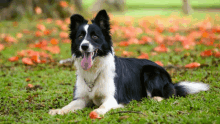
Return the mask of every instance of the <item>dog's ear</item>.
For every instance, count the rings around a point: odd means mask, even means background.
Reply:
[[[106,11],[104,10],[100,10],[96,16],[94,20],[94,21],[101,29],[108,30],[110,29],[109,18],[109,17]]]
[[[71,23],[70,24],[70,30],[72,31],[77,30],[80,25],[84,23],[87,23],[88,21],[84,19],[81,15],[77,14],[75,14],[71,16],[70,19]]]

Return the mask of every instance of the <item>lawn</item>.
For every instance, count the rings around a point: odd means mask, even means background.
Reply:
[[[220,15],[215,13],[194,13],[194,16],[182,16],[179,12],[175,13],[172,12],[168,15],[153,16],[153,14],[148,16],[140,15],[136,17],[134,12],[124,16],[117,13],[112,13],[111,18],[113,43],[116,55],[127,57],[139,57],[145,53],[144,57],[154,61],[161,62],[170,74],[174,83],[181,81],[200,81],[210,85],[210,90],[206,92],[202,92],[185,97],[173,98],[168,99],[158,102],[152,99],[143,98],[143,101],[133,101],[122,108],[110,111],[100,120],[90,120],[89,113],[98,106],[88,108],[64,115],[60,115],[52,116],[48,114],[49,109],[61,108],[73,100],[73,90],[75,82],[75,67],[66,65],[59,65],[59,60],[70,58],[70,44],[68,38],[68,20],[24,20],[16,22],[10,21],[4,21],[0,22],[0,44],[4,45],[4,49],[0,49],[0,119],[0,123],[96,123],[220,123],[220,99],[219,95],[220,89],[220,54]],[[197,61],[201,66],[186,68],[186,65]],[[34,64],[28,63],[24,64],[23,58],[31,58]],[[19,59],[12,62],[9,58],[17,55]],[[148,4],[155,4],[151,0]],[[180,1],[173,4],[180,5]],[[131,1],[127,0],[128,5]],[[39,52],[43,52],[42,56]]]

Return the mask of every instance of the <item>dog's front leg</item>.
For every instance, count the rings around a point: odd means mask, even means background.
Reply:
[[[61,109],[50,110],[49,113],[49,114],[54,115],[58,114],[62,115],[70,112],[75,112],[73,111],[85,108],[88,102],[88,99],[83,98],[79,98],[71,102],[67,105]]]
[[[112,96],[108,96],[110,97],[106,97],[103,101],[103,104],[98,108],[93,111],[94,112],[95,112],[99,115],[103,115],[107,112],[112,109],[120,108],[124,106],[122,105],[117,103],[116,99]]]

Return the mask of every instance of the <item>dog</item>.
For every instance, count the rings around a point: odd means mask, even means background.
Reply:
[[[123,107],[126,104],[133,100],[137,100],[138,101],[145,97],[148,98],[160,98],[165,99],[170,97],[185,96],[188,94],[198,93],[200,91],[206,91],[209,89],[209,85],[199,82],[188,82],[186,81],[173,84],[170,76],[164,68],[151,61],[146,59],[126,58],[117,57],[114,54],[113,44],[111,39],[109,17],[105,10],[101,10],[92,21],[92,24],[86,24],[89,22],[80,15],[76,14],[71,16],[70,32],[71,46],[71,52],[73,56],[74,64],[77,70],[76,73],[77,78],[75,84],[74,97],[73,101],[61,109],[50,110],[49,114],[53,115],[58,114],[62,115],[71,112],[84,108],[93,104],[99,106],[97,109],[93,110],[98,116],[103,115],[110,110]]]

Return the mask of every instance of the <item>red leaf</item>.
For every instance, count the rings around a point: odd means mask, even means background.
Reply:
[[[161,52],[167,52],[168,51],[168,47],[167,49],[166,46],[163,44],[161,44],[161,45],[154,48],[154,51]]]
[[[57,45],[58,44],[58,40],[54,38],[53,37],[50,41],[52,45]]]
[[[161,66],[163,66],[163,63],[159,61],[155,61],[155,63]]]
[[[207,50],[200,53],[202,54],[199,54],[203,57],[207,57],[212,55],[212,53],[213,55],[212,50]]]
[[[195,62],[185,65],[185,68],[196,68],[200,66],[202,64]]]
[[[31,84],[28,84],[27,86],[28,88],[32,88],[35,87]]]
[[[99,116],[95,111],[91,111],[93,112],[90,112],[89,117],[92,119],[101,119],[101,117],[99,117]]]
[[[215,51],[214,56],[220,58],[220,52],[216,52]]]
[[[133,54],[132,52],[124,51],[123,50],[122,56],[128,57],[129,56]]]
[[[1,51],[5,48],[3,44],[0,44],[0,51]]]
[[[30,58],[23,58],[22,61],[23,63],[29,65],[33,65],[34,64]]]
[[[47,47],[47,50],[54,54],[56,54],[60,53],[60,48],[57,46],[50,46],[52,47]]]
[[[62,32],[58,35],[62,38],[68,38],[69,34],[66,32]]]
[[[139,56],[137,57],[140,59],[149,59],[149,57],[147,53],[143,53]]]
[[[18,61],[19,59],[19,57],[15,56],[14,57],[10,57],[8,60],[12,62]]]
[[[125,41],[123,41],[119,43],[119,46],[128,46],[129,44],[129,42]]]

